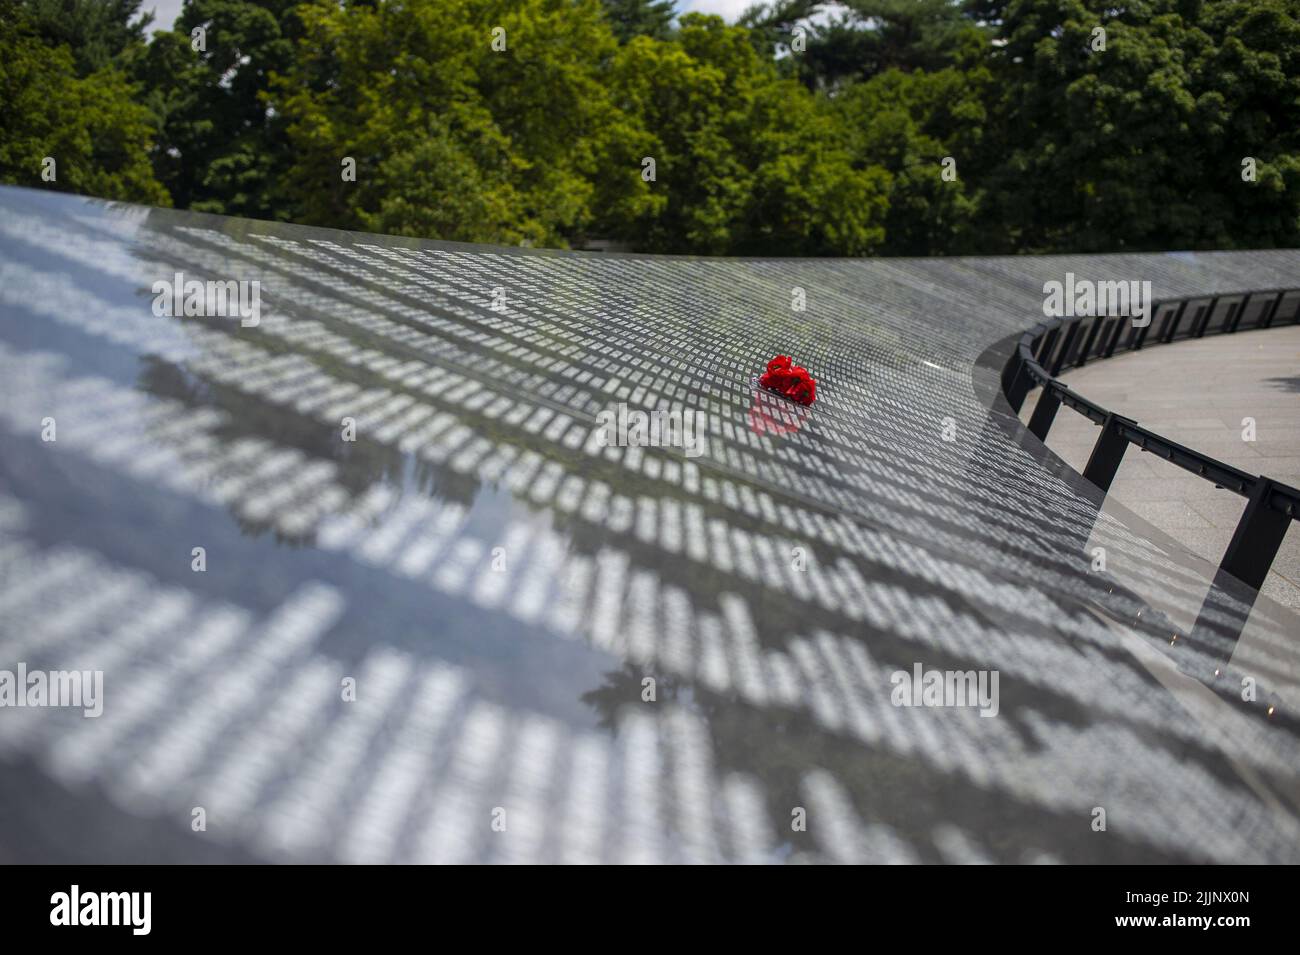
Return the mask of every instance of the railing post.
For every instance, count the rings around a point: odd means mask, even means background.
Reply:
[[[1028,426],[1030,431],[1041,441],[1045,441],[1056,414],[1061,404],[1059,397],[1052,386],[1048,385],[1042,389]]]
[[[1127,324],[1131,329],[1125,349],[1131,351],[1140,348],[1142,334],[1145,328],[1140,328],[1132,324],[1132,316],[1122,316],[1121,321]]]
[[[1052,377],[1056,377],[1060,372],[1078,332],[1079,323],[1077,319],[1069,325],[1060,349],[1054,360],[1049,372]]]
[[[1188,300],[1184,299],[1180,304],[1178,308],[1173,315],[1163,336],[1163,340],[1166,344],[1172,341],[1176,333],[1182,317],[1188,305]]]
[[[1234,329],[1234,322],[1237,315],[1238,303],[1229,303],[1222,330],[1227,333]]]
[[[1194,337],[1199,338],[1203,337],[1219,300],[1217,296],[1213,297],[1205,308],[1204,314],[1199,322]]]
[[[1154,316],[1152,320],[1146,325],[1138,329],[1135,334],[1135,339],[1132,347],[1135,351],[1141,349],[1150,330],[1154,322]]]
[[[1088,359],[1089,354],[1093,348],[1100,332],[1105,323],[1104,315],[1095,318],[1087,336],[1080,350],[1079,356],[1075,363],[1075,367],[1082,367]]]
[[[1106,358],[1112,357],[1124,328],[1124,320],[1122,316],[1117,317],[1113,333],[1112,333],[1104,354]]]
[[[1013,352],[1002,372],[1001,379],[1002,388],[1005,393],[1009,394],[1015,377],[1018,372],[1022,360],[1019,353],[1018,342],[1013,348]]]
[[[1279,293],[1267,310],[1266,314],[1262,318],[1259,327],[1266,328],[1270,327],[1279,310],[1286,293],[1284,291]]]
[[[1032,384],[1028,363],[1017,355],[1017,365],[1007,392],[1007,397],[1013,411],[1018,415]]]
[[[1268,500],[1275,483],[1262,475],[1256,482],[1242,516],[1220,564],[1220,568],[1256,590],[1261,588],[1274,558],[1286,534],[1291,518],[1286,514],[1271,507]]]
[[[1101,432],[1082,475],[1104,492],[1108,492],[1112,482],[1120,466],[1128,441],[1120,434],[1117,426],[1122,423],[1132,425],[1136,423],[1134,420],[1108,412],[1105,422],[1101,426]]]
[[[1055,326],[1048,331],[1041,344],[1034,358],[1041,364],[1046,365],[1047,358],[1050,354],[1053,346],[1057,339],[1059,331],[1059,326]]]
[[[1172,309],[1165,309],[1163,320],[1156,335],[1157,342],[1163,343],[1167,332],[1172,322],[1173,316],[1176,310]],[[1151,326],[1155,327],[1155,316],[1160,312],[1159,308],[1154,307]]]
[[[1243,318],[1252,297],[1250,293],[1247,293],[1237,307],[1237,311],[1232,317],[1227,331],[1230,333],[1235,333]]]

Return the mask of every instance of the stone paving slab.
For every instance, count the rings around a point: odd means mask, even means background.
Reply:
[[[1166,437],[1242,469],[1300,487],[1300,325],[1208,337],[1122,353],[1063,373],[1061,379],[1072,389],[1111,410],[1125,415]],[[1115,499],[1217,564],[1226,548],[1244,508],[1244,499],[1130,447],[1110,490]],[[1086,465],[1098,428],[1083,417],[1063,408],[1057,415],[1046,444],[1078,471]],[[1293,521],[1262,592],[1291,607],[1300,608],[1300,530]],[[1028,397],[1020,418],[1027,423],[1040,393],[1036,390]],[[1255,440],[1243,439],[1243,419],[1249,417],[1255,421]]]

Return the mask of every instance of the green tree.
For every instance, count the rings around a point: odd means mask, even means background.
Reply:
[[[991,246],[1023,251],[1188,248],[1297,244],[1300,230],[1300,0],[1258,0],[1249,5],[1191,0],[1154,0],[1120,9],[1098,0],[1014,0],[1001,12],[1002,49],[995,68],[1002,94],[995,106],[997,126],[988,132],[1004,156],[989,176],[985,228]],[[1242,182],[1242,158],[1258,159],[1258,182]],[[1106,30],[1102,50],[1097,28]]]
[[[673,33],[672,20],[675,14],[673,0],[602,0],[606,15],[620,44],[636,36],[647,36],[657,39],[669,39]]]
[[[0,95],[0,178],[39,185],[43,157],[58,161],[57,188],[226,213],[422,236],[561,246],[599,235],[645,250],[723,254],[926,254],[1300,245],[1300,0],[1148,0],[1124,6],[1101,0],[778,0],[750,9],[737,27],[692,13],[673,26],[670,0],[188,0],[175,29],[144,40],[140,0],[0,0]]]
[[[294,9],[298,0],[187,0],[173,30],[156,33],[138,70],[148,91],[145,100],[157,118],[159,134],[154,160],[159,175],[181,206],[201,211],[274,219],[294,217],[283,183],[292,161],[284,121],[267,100],[271,73],[285,68],[292,59],[299,28]]]
[[[891,175],[883,251],[889,254],[920,255],[977,251],[983,239],[976,228],[983,195],[978,183],[984,178],[984,129],[989,119],[986,106],[992,84],[991,71],[981,66],[965,70],[953,67],[934,72],[889,70],[863,83],[849,84],[832,102],[841,115],[852,153],[888,170]]]
[[[1204,121],[1202,141],[1207,145],[1203,175],[1210,182],[1192,187],[1216,198],[1211,214],[1221,223],[1217,230],[1199,229],[1197,247],[1294,247],[1300,244],[1300,0],[1256,0],[1243,9],[1241,4],[1218,0],[1204,6],[1206,29],[1216,40],[1214,53],[1195,64],[1197,100]],[[1242,180],[1243,158],[1255,158],[1259,166],[1254,184]]]
[[[909,72],[920,70],[934,71],[963,63],[987,49],[986,30],[968,16],[957,0],[840,0],[834,4],[818,0],[777,0],[769,4],[755,4],[740,19],[740,24],[751,29],[760,48],[781,57],[780,63],[811,87],[833,89],[870,78],[891,69]],[[792,49],[796,26],[804,32],[804,50]]]
[[[5,104],[0,113],[0,182],[69,191],[111,199],[170,205],[168,193],[154,177],[149,158],[151,127],[149,112],[132,99],[136,91],[122,72],[108,65],[79,78],[74,55],[67,46],[54,46],[42,39],[27,12],[13,0],[0,0],[0,100]],[[42,177],[46,156],[54,160],[55,180],[47,183]]]
[[[756,54],[746,30],[726,25],[720,18],[689,14],[681,18],[677,43],[662,43],[639,37],[622,47],[611,80],[621,102],[645,123],[653,138],[647,157],[655,160],[655,179],[650,188],[665,204],[614,230],[641,249],[718,254],[862,254],[877,248],[882,238],[889,175],[877,167],[854,165],[844,131],[830,107],[793,80],[782,78],[773,64]]]
[[[72,54],[78,76],[85,76],[110,66],[128,68],[145,50],[145,31],[153,20],[153,13],[138,13],[143,0],[20,0],[27,21],[38,36],[52,47],[66,46]]]
[[[289,69],[274,79],[272,102],[286,120],[294,158],[289,177],[291,194],[304,221],[463,240],[564,245],[585,233],[600,209],[612,215],[633,215],[656,202],[639,178],[637,159],[647,137],[614,102],[601,73],[618,46],[597,0],[518,0],[508,3],[479,0],[428,0],[338,4],[328,0],[299,8],[306,30]],[[348,156],[356,161],[356,182],[343,181],[341,164]]]

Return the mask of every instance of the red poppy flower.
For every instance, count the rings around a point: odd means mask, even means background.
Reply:
[[[759,384],[764,388],[804,405],[811,405],[816,399],[816,382],[802,366],[793,365],[791,356],[778,355],[768,363],[767,371],[759,380]]]

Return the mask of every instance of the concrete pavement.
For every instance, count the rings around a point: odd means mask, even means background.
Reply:
[[[1062,380],[1078,393],[1165,436],[1241,469],[1300,487],[1300,325],[1210,337],[1124,353],[1063,374]],[[1130,446],[1110,491],[1115,499],[1212,562],[1218,563],[1244,510],[1245,499]],[[1046,444],[1075,469],[1082,471],[1098,434],[1095,424],[1064,407],[1058,412]],[[1293,522],[1262,591],[1287,606],[1300,609],[1300,528]],[[1021,420],[1028,422],[1040,392],[1036,390],[1025,402]],[[1253,440],[1247,419],[1254,420]]]

